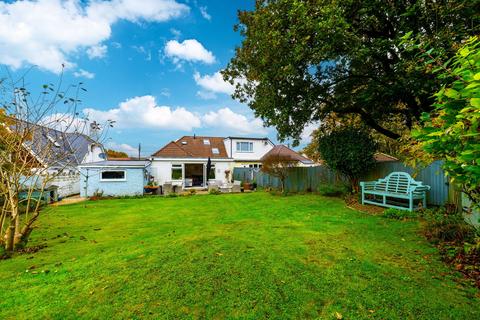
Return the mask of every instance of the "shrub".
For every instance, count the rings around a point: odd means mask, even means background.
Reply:
[[[376,151],[376,144],[370,135],[365,129],[346,126],[344,127],[337,127],[330,131],[322,133],[319,137],[319,151],[323,160],[333,170],[340,173],[345,176],[350,180],[351,186],[354,191],[358,193],[359,178],[375,165],[374,154]]]
[[[466,223],[461,213],[447,214],[444,208],[441,208],[436,210],[426,210],[424,215],[425,219],[424,230],[425,235],[431,242],[454,242],[459,243],[468,242],[472,242],[475,236],[475,230],[473,227]]]
[[[327,185],[322,185],[318,187],[318,191],[322,196],[333,197],[342,197],[346,195],[348,193],[349,189],[347,186],[343,185],[337,185],[325,184]]]
[[[392,219],[403,220],[414,219],[418,217],[418,213],[414,211],[415,212],[410,212],[410,211],[392,208],[389,208],[384,211],[383,216],[383,217]]]
[[[210,189],[209,192],[209,194],[213,195],[217,195],[221,194],[220,190],[216,189]]]
[[[192,196],[196,194],[196,190],[195,189],[192,189],[188,190],[187,196],[188,195]]]
[[[178,194],[176,193],[170,193],[166,195],[166,197],[173,198],[174,198],[178,197]]]

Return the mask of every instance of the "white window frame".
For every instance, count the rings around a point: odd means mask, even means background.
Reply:
[[[205,164],[206,180],[208,181],[215,180],[217,175],[216,171],[216,167],[215,164],[211,164],[211,170],[213,170],[214,176],[213,178],[209,178],[208,176],[209,174],[206,169],[206,165]]]
[[[122,181],[126,181],[127,179],[127,172],[126,170],[116,169],[105,169],[101,171],[100,176],[100,181],[103,182],[111,182]],[[104,179],[103,177],[103,173],[105,172],[123,172],[124,174],[124,178],[120,179]]]
[[[237,141],[236,144],[236,152],[243,153],[253,153],[253,142],[247,141]],[[243,144],[247,144],[249,146],[247,151],[243,150],[241,150],[243,149],[238,147],[242,145]]]
[[[218,155],[220,153],[218,148],[212,148],[212,154]]]
[[[183,164],[172,164],[171,167],[170,173],[170,177],[172,181],[182,181],[184,176]],[[181,171],[181,175],[180,179],[173,179],[173,170],[179,170]]]

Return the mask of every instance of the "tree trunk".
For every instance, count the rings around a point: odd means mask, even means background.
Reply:
[[[355,194],[359,192],[359,179],[356,177],[350,177],[350,181],[351,183],[352,189]]]
[[[15,218],[12,213],[12,215],[10,219],[10,222],[9,227],[6,233],[6,244],[5,249],[8,253],[12,253],[14,251],[14,247],[15,227]]]

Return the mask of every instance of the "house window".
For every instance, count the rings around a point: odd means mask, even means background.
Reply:
[[[210,170],[208,174],[208,179],[215,179],[215,166],[216,165],[212,164]]]
[[[101,174],[101,180],[104,181],[125,181],[126,179],[126,171],[124,170],[116,170],[114,171],[102,171]]]
[[[253,142],[237,142],[236,145],[236,151],[239,152],[253,152]]]
[[[210,145],[210,140],[206,139],[203,140],[204,145]]]
[[[217,148],[212,148],[212,153],[215,154],[219,154],[219,149]]]
[[[182,165],[180,164],[172,164],[172,175],[171,173],[172,180],[181,180],[182,178]]]

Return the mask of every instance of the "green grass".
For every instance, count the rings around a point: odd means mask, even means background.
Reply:
[[[42,216],[34,233],[30,245],[47,244],[45,248],[34,254],[23,254],[0,262],[0,319],[45,318],[59,319],[142,318],[198,318],[215,319],[232,318],[255,319],[268,318],[335,319],[335,312],[342,314],[344,319],[480,319],[478,290],[465,284],[441,262],[435,248],[428,244],[419,233],[418,221],[399,221],[363,214],[346,208],[341,200],[313,195],[273,196],[267,193],[246,194],[112,200],[89,202],[55,208]]]

